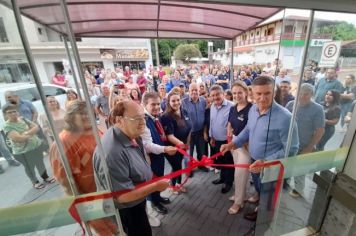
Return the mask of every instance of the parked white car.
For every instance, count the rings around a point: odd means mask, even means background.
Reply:
[[[38,89],[34,83],[13,83],[9,84],[0,84],[0,107],[7,103],[4,96],[6,91],[15,91],[19,95],[21,99],[31,101],[37,110],[39,114],[44,114],[44,108],[39,95]],[[69,88],[66,88],[59,86],[51,84],[42,84],[45,96],[49,96],[47,95],[55,96],[59,102],[61,107],[64,108],[65,103],[66,99],[66,93]],[[4,124],[3,114],[1,110],[0,115],[0,129],[2,129]]]

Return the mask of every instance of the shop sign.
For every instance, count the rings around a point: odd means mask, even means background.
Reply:
[[[310,44],[311,47],[321,47],[325,44],[323,43],[329,42],[332,40],[330,39],[311,39]]]
[[[115,60],[135,59],[145,59],[145,60],[149,58],[149,53],[147,49],[100,49],[100,54],[102,59]]]

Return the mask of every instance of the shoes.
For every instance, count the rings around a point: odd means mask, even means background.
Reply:
[[[259,201],[259,196],[255,195],[256,196],[253,196],[247,199],[247,203],[248,202],[252,204],[257,204]]]
[[[181,186],[180,185],[179,191],[182,193],[187,193],[187,189],[185,187]]]
[[[8,161],[8,164],[11,166],[20,166],[21,164],[17,161],[13,159],[12,159]]]
[[[100,119],[97,119],[96,122],[98,126],[100,123]]]
[[[235,201],[235,196],[233,194],[230,198],[229,196],[229,201]]]
[[[200,166],[197,168],[204,172],[209,172],[209,169],[203,166]]]
[[[216,185],[221,184],[225,183],[224,182],[223,180],[219,178],[220,179],[217,179],[213,181],[211,182]]]
[[[38,182],[34,184],[33,183],[33,187],[36,189],[42,189],[46,186],[42,183]]]
[[[254,236],[255,234],[255,230],[252,228],[250,228],[248,232],[243,235],[246,236]]]
[[[172,194],[177,195],[179,195],[181,192],[173,188],[172,189]]]
[[[231,215],[237,214],[243,207],[243,205],[234,204],[228,209],[228,213]]]
[[[160,203],[166,205],[166,204],[170,204],[171,202],[169,198],[161,197],[159,201]]]
[[[300,197],[300,194],[294,189],[290,191],[289,194],[291,196],[294,198],[296,198]]]
[[[257,217],[257,211],[253,211],[255,212],[246,213],[244,216],[245,219],[252,221],[256,221]]]
[[[159,227],[161,225],[161,221],[157,218],[151,213],[148,212],[147,215],[149,223],[151,227]]]
[[[1,164],[0,167],[0,174],[6,173],[5,172],[3,168]]]
[[[45,182],[50,184],[55,182],[56,181],[53,177],[49,177],[43,180],[45,181]]]
[[[219,169],[215,169],[214,172],[215,174],[219,174],[220,172],[220,170]]]
[[[167,208],[164,206],[159,202],[152,202],[152,208],[156,211],[161,214],[167,214],[168,212]]]
[[[225,194],[226,193],[227,193],[231,190],[232,186],[233,185],[227,184],[226,183],[222,189],[221,188],[221,193]]]

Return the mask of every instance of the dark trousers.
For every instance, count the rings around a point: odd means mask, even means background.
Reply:
[[[149,223],[146,211],[146,201],[143,201],[143,202],[135,206],[127,208],[120,209],[119,212],[124,231],[129,236],[150,236],[152,235],[152,231]]]
[[[160,177],[164,175],[164,155],[162,154],[158,155],[154,155],[150,156],[151,165],[151,169],[153,173],[156,177]],[[160,198],[161,200],[160,192],[153,192],[153,193],[149,195],[147,199],[150,201],[155,202],[159,202]]]
[[[316,149],[319,151],[323,151],[326,144],[330,138],[334,135],[335,131],[335,126],[331,125],[326,125],[325,127],[325,131],[322,137],[319,142],[316,146]]]
[[[234,176],[234,172],[235,168],[230,168],[222,167],[220,173],[220,179],[224,181],[224,183],[228,185],[232,185],[233,184]],[[216,159],[215,160],[215,164],[234,164],[233,159],[231,152],[226,152],[225,155],[221,156]],[[212,155],[219,152],[220,151],[220,147],[224,144],[227,144],[227,141],[215,141],[215,145],[216,146],[212,147]]]
[[[203,130],[200,131],[194,132],[191,133],[190,151],[189,149],[189,152],[190,156],[193,156],[194,148],[195,146],[197,154],[197,159],[200,160],[201,160],[203,155],[205,155],[205,141],[203,137]]]
[[[183,156],[182,154],[177,152],[175,155],[167,157],[167,161],[168,161],[172,168],[172,172],[174,172],[182,169],[182,164]],[[179,176],[175,178],[172,178],[172,185],[174,186],[181,183],[181,176]]]

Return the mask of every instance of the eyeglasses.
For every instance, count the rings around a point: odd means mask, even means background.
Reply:
[[[133,117],[132,119],[132,117],[124,116],[123,117],[124,119],[128,119],[129,121],[136,122],[144,122],[146,121],[146,117],[144,116]]]
[[[7,111],[6,114],[13,114],[18,112],[14,110],[12,111]]]

